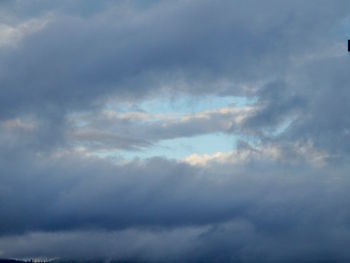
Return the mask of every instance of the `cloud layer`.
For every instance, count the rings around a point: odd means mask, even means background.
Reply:
[[[349,58],[346,53],[346,32],[350,29],[348,1],[291,2],[270,0],[263,3],[257,0],[213,1],[182,0],[178,1],[78,1],[74,3],[67,1],[2,1],[0,6],[0,257],[58,257],[80,259],[93,258],[177,262],[348,262],[350,257],[346,248],[350,235],[348,204],[350,131],[349,116]],[[126,153],[138,154],[166,141],[176,144],[180,139],[206,135],[214,141],[217,134],[231,135],[237,142],[235,148],[228,152],[193,153],[180,159],[157,152],[157,157],[132,159],[122,156]],[[242,105],[235,103],[191,111],[184,107],[165,112],[156,105],[170,100],[178,100],[190,96],[194,105],[207,97],[246,99]],[[139,105],[152,99],[159,103],[131,109],[124,105]],[[114,158],[117,151],[122,157]]]

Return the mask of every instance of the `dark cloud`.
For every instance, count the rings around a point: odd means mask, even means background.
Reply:
[[[0,254],[7,257],[43,256],[80,258],[83,250],[87,258],[124,259],[153,261],[268,262],[348,262],[350,257],[346,245],[349,241],[348,185],[349,135],[349,58],[345,55],[346,47],[337,33],[349,16],[349,3],[345,1],[292,2],[247,0],[249,1],[152,1],[142,4],[133,1],[103,2],[85,2],[53,1],[42,6],[43,1],[33,1],[32,5],[22,1],[1,2],[1,22],[6,24],[0,31],[0,73]],[[190,94],[198,98],[205,94],[245,96],[256,100],[250,113],[240,122],[234,122],[235,114],[212,111],[189,116],[184,119],[143,122],[125,118],[105,119],[99,115],[107,100],[135,103],[151,96],[178,96]],[[79,153],[72,153],[71,146],[77,142],[95,147],[135,149],[163,140],[215,132],[230,132],[253,138],[239,144],[236,152],[207,156],[193,156],[185,161],[166,160],[162,158],[115,163]],[[87,119],[77,119],[74,127],[70,117],[89,112]],[[85,128],[79,121],[89,123]]]
[[[288,69],[288,62],[291,56],[299,55],[314,49],[323,43],[324,33],[330,31],[336,22],[346,15],[346,1],[331,5],[325,1],[317,5],[300,2],[282,4],[273,0],[262,6],[255,1],[241,2],[224,1],[220,4],[209,1],[181,1],[176,3],[165,2],[154,7],[143,11],[120,5],[88,18],[77,16],[59,14],[42,30],[23,39],[18,48],[1,55],[2,72],[0,82],[3,88],[1,92],[2,115],[15,114],[19,111],[28,110],[38,112],[51,106],[62,114],[67,110],[90,106],[97,99],[112,93],[121,98],[137,99],[170,83],[177,88],[193,93],[215,93],[224,92],[234,94],[243,92],[237,84],[267,78],[274,78]],[[220,79],[228,79],[233,82],[232,86],[224,89],[216,84]],[[179,81],[186,85],[176,85]]]
[[[342,90],[333,95],[345,100],[347,96],[345,85],[347,81],[345,58],[326,58],[322,61],[312,59],[312,55],[325,52],[336,42],[328,36],[345,20],[347,2],[339,1],[331,4],[326,1],[317,4],[300,2],[286,3],[271,0],[263,6],[255,1],[224,1],[219,4],[209,1],[185,1],[175,2],[164,1],[143,9],[134,3],[119,2],[114,4],[105,1],[100,8],[91,3],[79,4],[96,11],[93,15],[85,16],[75,11],[74,4],[56,2],[47,7],[43,7],[44,12],[30,16],[49,21],[42,29],[24,36],[14,48],[2,48],[0,53],[1,61],[0,83],[2,87],[0,99],[0,113],[2,120],[30,113],[48,121],[47,126],[53,129],[43,128],[42,137],[48,137],[47,143],[62,141],[66,113],[86,109],[92,110],[102,105],[105,99],[112,96],[119,100],[141,100],[147,96],[167,95],[182,92],[194,94],[221,94],[242,95],[256,98],[261,109],[245,126],[247,133],[263,136],[261,130],[273,129],[288,118],[298,119],[297,132],[292,139],[299,139],[324,140],[316,143],[321,147],[337,147],[328,138],[339,137],[338,147],[348,137],[346,128],[342,134],[329,135],[328,131],[322,135],[317,133],[328,130],[330,125],[336,131],[346,123],[346,117],[342,112],[336,124],[328,125],[329,117],[323,118],[324,125],[320,122],[308,126],[309,120],[301,121],[305,116],[314,119],[313,114],[318,114],[325,109],[328,116],[339,115],[339,109],[332,113],[330,108],[345,104],[326,104],[321,100],[329,97],[330,89]],[[23,12],[8,12],[18,20],[27,21]],[[25,10],[23,2],[11,5],[13,10]],[[299,65],[295,62],[311,56],[311,60]],[[45,12],[51,11],[51,18],[45,17]],[[53,138],[51,130],[56,132],[57,139]],[[320,90],[315,97],[314,87]],[[198,131],[190,131],[185,134],[196,134]],[[303,73],[299,68],[306,68]],[[181,134],[180,129],[174,133]],[[142,145],[148,144],[141,140]]]
[[[350,215],[347,211],[349,197],[347,189],[349,182],[347,175],[348,166],[336,167],[331,165],[318,169],[309,164],[296,163],[289,159],[287,164],[282,158],[279,162],[268,156],[251,152],[242,163],[223,167],[218,163],[201,168],[182,163],[157,159],[146,161],[136,161],[123,165],[114,165],[102,160],[81,158],[74,156],[44,158],[38,162],[38,157],[20,161],[21,166],[17,165],[18,159],[11,162],[1,163],[1,181],[1,247],[6,256],[57,256],[78,257],[82,250],[88,248],[87,257],[122,257],[128,259],[163,259],[175,260],[179,257],[223,261],[237,260],[244,262],[256,262],[263,257],[267,262],[306,259],[310,262],[326,258],[346,260],[350,256],[344,246],[348,240]],[[130,244],[125,251],[119,247],[122,241]],[[184,244],[175,245],[182,240],[186,240]],[[113,253],[113,246],[120,248]],[[15,250],[10,247],[18,243]],[[24,242],[29,238],[34,242]]]
[[[254,133],[261,138],[277,140],[282,141],[312,141],[316,147],[323,149],[332,154],[334,158],[338,159],[348,155],[350,149],[348,143],[349,132],[348,105],[349,93],[347,88],[348,76],[346,69],[349,62],[346,55],[335,56],[317,59],[299,66],[297,70],[291,68],[290,77],[294,79],[293,83],[279,82],[270,83],[260,90],[259,95],[260,99],[256,107],[261,108],[244,123],[245,128]],[[285,129],[277,136],[266,131],[276,131],[284,123],[289,123]]]

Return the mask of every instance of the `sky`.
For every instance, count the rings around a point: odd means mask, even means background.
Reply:
[[[242,0],[146,0],[86,1],[2,0],[0,4],[0,258],[42,258],[122,260],[149,262],[310,262],[349,262],[350,222],[350,116],[350,58],[347,51],[347,42],[350,32],[350,2],[345,0],[326,1]]]

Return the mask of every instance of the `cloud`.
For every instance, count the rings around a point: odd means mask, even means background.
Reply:
[[[314,140],[316,136],[323,141],[315,142],[320,147],[334,147],[332,142],[324,142],[331,137],[342,137],[341,141],[346,140],[347,132],[333,136],[316,134],[329,127],[321,127],[308,137],[309,129],[327,124],[316,123],[312,126],[303,128],[310,120],[300,120],[308,116],[313,120],[316,113],[337,105],[324,106],[327,95],[334,86],[343,91],[333,95],[345,100],[347,96],[346,89],[340,88],[348,81],[345,73],[346,57],[324,57],[337,42],[328,36],[347,18],[346,1],[338,1],[331,6],[326,0],[316,5],[299,1],[283,4],[272,0],[262,5],[253,0],[248,2],[236,1],[224,1],[219,4],[209,1],[180,1],[175,3],[168,1],[155,3],[146,8],[140,8],[135,4],[120,2],[113,4],[106,2],[100,8],[94,5],[90,6],[93,11],[88,15],[81,14],[69,3],[56,3],[42,9],[39,15],[51,14],[49,23],[35,32],[20,38],[15,49],[0,51],[1,66],[0,82],[1,86],[0,115],[3,120],[19,117],[24,114],[31,114],[48,122],[44,126],[53,128],[58,139],[50,138],[46,143],[62,141],[67,114],[83,110],[93,110],[104,105],[106,99],[113,97],[121,101],[139,101],[148,96],[157,96],[160,100],[164,95],[189,93],[197,96],[205,94],[239,95],[257,98],[259,110],[245,126],[246,132],[265,138],[265,130],[273,129],[288,119],[295,119],[295,137],[304,136],[306,140]],[[38,16],[35,12],[28,17],[23,13],[8,12],[22,23],[18,25],[27,24]],[[323,89],[317,97],[310,90],[317,86]],[[347,120],[339,119],[332,127],[342,125]],[[299,64],[305,57],[309,58],[303,65]],[[336,60],[344,65],[334,67]],[[339,108],[333,113],[342,116]],[[117,147],[128,147],[121,143],[117,143]],[[137,139],[143,145],[148,142]],[[18,3],[20,11],[24,4]],[[318,75],[322,70],[328,74]],[[343,146],[339,142],[337,148]]]
[[[329,158],[326,152],[319,151],[314,147],[310,141],[306,143],[304,142],[297,142],[293,144],[265,144],[256,148],[250,146],[239,140],[239,150],[228,152],[217,152],[213,154],[193,154],[185,158],[184,161],[190,165],[207,167],[214,165],[240,165],[250,163],[251,159],[258,160],[272,160],[276,162],[281,162],[293,164],[298,163],[306,163],[309,165],[320,168],[326,165]]]
[[[46,26],[48,22],[48,18],[44,19],[44,18],[40,19],[35,19],[29,20],[18,25],[13,26],[5,24],[0,24],[0,35],[1,39],[0,44],[0,48],[9,47],[16,47],[21,40],[26,37],[26,36],[41,30]]]
[[[23,2],[2,2],[0,36],[0,216],[0,251],[4,257],[48,256],[80,258],[82,251],[90,258],[155,261],[314,262],[327,261],[348,262],[350,256],[344,244],[349,243],[348,185],[349,141],[349,62],[339,29],[344,29],[349,16],[348,1],[291,2],[247,0],[223,1],[154,1],[141,5],[134,1],[71,3],[67,1],[55,1],[42,6],[43,1]],[[116,162],[89,154],[96,149],[121,149],[136,150],[167,140],[217,132],[239,135],[242,140],[232,152],[209,154],[195,154],[180,160],[168,160],[163,157]],[[213,109],[194,113],[178,114],[111,110],[107,103],[140,103],[151,97],[158,100],[185,95],[199,100],[204,96],[241,96],[253,100],[250,106]]]
[[[32,233],[23,236],[0,238],[0,246],[20,257],[23,256],[40,257],[44,249],[51,258],[60,255],[64,255],[83,260],[87,260],[97,256],[108,261],[112,259],[125,260],[132,259],[140,261],[159,261],[176,262],[180,261],[193,262],[231,261],[246,262],[291,262],[295,261],[302,262],[346,262],[349,258],[349,253],[345,252],[348,240],[348,231],[332,228],[325,230],[318,230],[316,226],[311,229],[299,229],[285,233],[284,237],[275,235],[273,238],[269,238],[247,221],[241,219],[211,226],[177,228],[167,231],[160,229],[131,229],[110,232],[84,231],[48,233]]]
[[[28,159],[26,163],[22,159],[18,167],[17,161],[1,163],[1,174],[6,175],[1,178],[1,214],[2,222],[0,243],[5,256],[55,256],[79,257],[79,251],[101,244],[85,256],[95,258],[112,256],[129,259],[156,260],[165,258],[176,261],[179,257],[198,259],[228,260],[234,258],[246,262],[255,262],[263,255],[267,262],[306,258],[312,262],[324,257],[345,259],[349,257],[343,245],[347,240],[349,213],[347,213],[348,185],[347,166],[337,167],[331,164],[318,168],[297,159],[293,162],[276,159],[263,151],[246,157],[244,162],[227,162],[220,165],[213,163],[202,168],[190,166],[184,163],[159,159],[144,161],[135,161],[122,165],[112,164],[102,160],[72,156]],[[129,243],[127,250],[122,249]]]
[[[135,149],[150,146],[162,140],[173,139],[185,137],[192,137],[198,135],[209,134],[218,132],[225,133],[240,132],[241,125],[248,116],[252,114],[255,108],[247,106],[238,108],[232,107],[221,108],[193,113],[179,114],[155,114],[144,112],[132,112],[122,113],[111,110],[71,116],[70,120],[71,128],[66,135],[68,141],[76,147],[78,145],[94,150],[98,149],[102,150],[119,149]]]
[[[176,3],[165,2],[143,11],[122,4],[87,18],[78,16],[57,14],[52,22],[42,30],[23,39],[18,49],[1,55],[3,73],[0,77],[0,83],[4,87],[1,92],[2,115],[13,114],[20,111],[32,111],[44,114],[39,108],[47,108],[64,113],[68,110],[90,107],[97,99],[114,94],[121,98],[132,100],[157,92],[165,87],[169,93],[180,89],[190,93],[213,93],[248,94],[238,84],[276,78],[288,68],[288,58],[317,48],[327,31],[346,15],[343,1],[333,5],[325,1],[317,5],[298,2],[281,4],[273,0],[262,6],[255,1],[241,2],[224,1],[219,5],[211,1],[181,1]],[[221,80],[230,80],[231,84],[228,88],[219,86]]]

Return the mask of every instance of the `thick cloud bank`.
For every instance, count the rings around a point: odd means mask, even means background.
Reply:
[[[123,165],[112,165],[105,161],[81,159],[75,156],[51,160],[29,161],[18,168],[15,160],[12,166],[3,164],[1,173],[8,176],[2,177],[1,194],[1,234],[0,243],[4,256],[29,257],[45,256],[49,257],[106,258],[172,261],[183,260],[195,261],[200,260],[269,262],[292,261],[303,259],[308,262],[318,262],[322,259],[330,259],[338,261],[348,261],[350,256],[346,249],[350,232],[348,207],[349,191],[348,166],[315,167],[314,164],[291,158],[286,162],[283,155],[299,155],[296,152],[272,148],[268,150],[257,152],[243,148],[229,158],[233,163],[214,158],[203,167],[159,159],[136,161]],[[306,157],[312,157],[312,153],[308,152]]]
[[[346,41],[350,26],[349,1],[240,1],[181,0],[177,1],[30,1],[4,1],[0,3],[0,257],[33,258],[37,257],[172,262],[348,262],[350,257],[347,247],[350,239],[349,185],[350,113],[350,59],[346,52]],[[211,137],[217,134],[231,135],[236,142],[232,150],[203,153],[195,152],[183,158],[165,156],[160,150],[151,158],[128,158],[128,153],[141,154],[165,141],[178,142],[180,138],[192,138],[203,135]],[[175,109],[170,113],[159,108],[159,102],[179,99],[186,96],[191,97],[194,105],[204,98],[240,98],[244,102],[192,111],[183,108]],[[158,102],[145,107],[135,107],[152,99]]]

